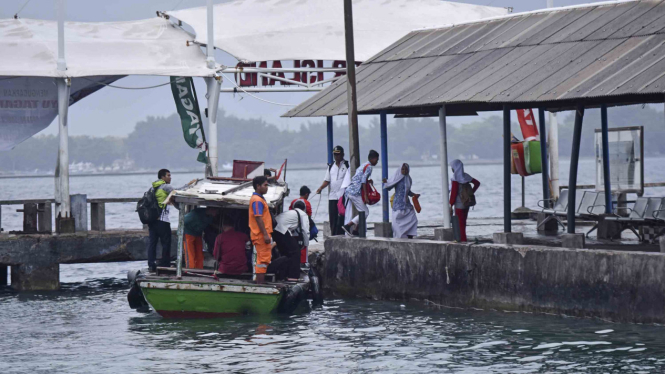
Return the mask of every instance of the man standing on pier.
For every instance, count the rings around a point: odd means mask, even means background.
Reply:
[[[272,217],[267,203],[264,196],[268,191],[268,178],[264,176],[259,176],[252,179],[253,187],[255,191],[251,197],[248,211],[249,217],[249,225],[251,233],[251,240],[254,245],[257,255],[255,268],[256,278],[256,284],[264,283],[268,267],[271,261],[272,251],[272,242],[271,235],[273,231]]]
[[[340,218],[337,206],[338,200],[344,196],[344,189],[342,185],[345,179],[347,179],[347,184],[350,183],[349,166],[348,161],[344,160],[344,148],[338,145],[333,148],[333,154],[334,160],[333,164],[329,165],[322,185],[316,190],[316,194],[320,194],[323,189],[330,186],[328,197],[329,205],[328,209],[329,213],[329,222],[331,235],[338,235],[343,234],[342,230],[343,218]]]
[[[158,173],[158,180],[152,183],[152,185],[159,208],[162,209],[160,216],[156,221],[148,224],[149,234],[149,242],[147,250],[148,258],[148,265],[151,271],[156,271],[156,250],[158,241],[162,243],[162,256],[159,262],[160,267],[170,267],[171,230],[169,214],[170,214],[169,204],[165,204],[165,200],[174,189],[170,184],[171,180],[171,174],[169,170],[165,169],[161,169]],[[183,188],[196,181],[196,179],[182,187]]]

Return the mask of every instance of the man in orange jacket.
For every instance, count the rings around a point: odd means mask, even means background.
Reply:
[[[267,203],[263,195],[267,193],[268,189],[268,179],[264,176],[258,176],[253,179],[253,187],[255,191],[250,199],[249,212],[249,225],[251,233],[250,237],[257,253],[257,257],[255,269],[257,284],[264,283],[268,266],[271,262],[272,242],[271,235],[273,231],[271,214]]]

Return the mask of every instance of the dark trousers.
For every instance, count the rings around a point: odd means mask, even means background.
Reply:
[[[158,266],[166,267],[170,266],[171,231],[170,223],[161,221],[158,220],[148,225],[149,231],[149,243],[147,248],[148,262],[148,267],[154,267],[156,264],[156,250],[158,241],[160,241],[162,246],[162,255]]]
[[[282,234],[274,230],[273,234],[273,238],[277,245],[280,254],[284,257],[288,259],[279,261],[278,263],[283,263],[283,271],[287,278],[300,278],[300,247],[298,244],[297,239],[288,232],[286,234]]]
[[[343,231],[341,227],[343,224],[343,217],[340,217],[337,206],[338,200],[329,200],[329,222],[332,236],[339,235],[343,234]]]
[[[460,241],[463,242],[467,242],[466,230],[466,226],[469,209],[459,209],[455,208],[455,214],[457,217],[459,221],[460,233]]]

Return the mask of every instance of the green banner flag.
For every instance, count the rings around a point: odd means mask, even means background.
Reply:
[[[199,154],[196,161],[208,164],[208,159],[207,154],[208,148],[202,124],[202,119],[200,114],[198,101],[193,83],[192,77],[170,77],[171,87],[177,110],[181,120],[184,138],[188,145],[193,148],[199,149]]]

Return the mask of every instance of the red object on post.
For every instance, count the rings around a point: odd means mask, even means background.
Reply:
[[[524,148],[523,143],[512,143],[511,146],[512,159],[518,174],[524,177],[529,175],[527,172],[525,163]]]
[[[520,124],[521,129],[524,140],[538,140],[539,134],[536,122],[533,113],[532,109],[518,109],[517,112],[518,120]]]

